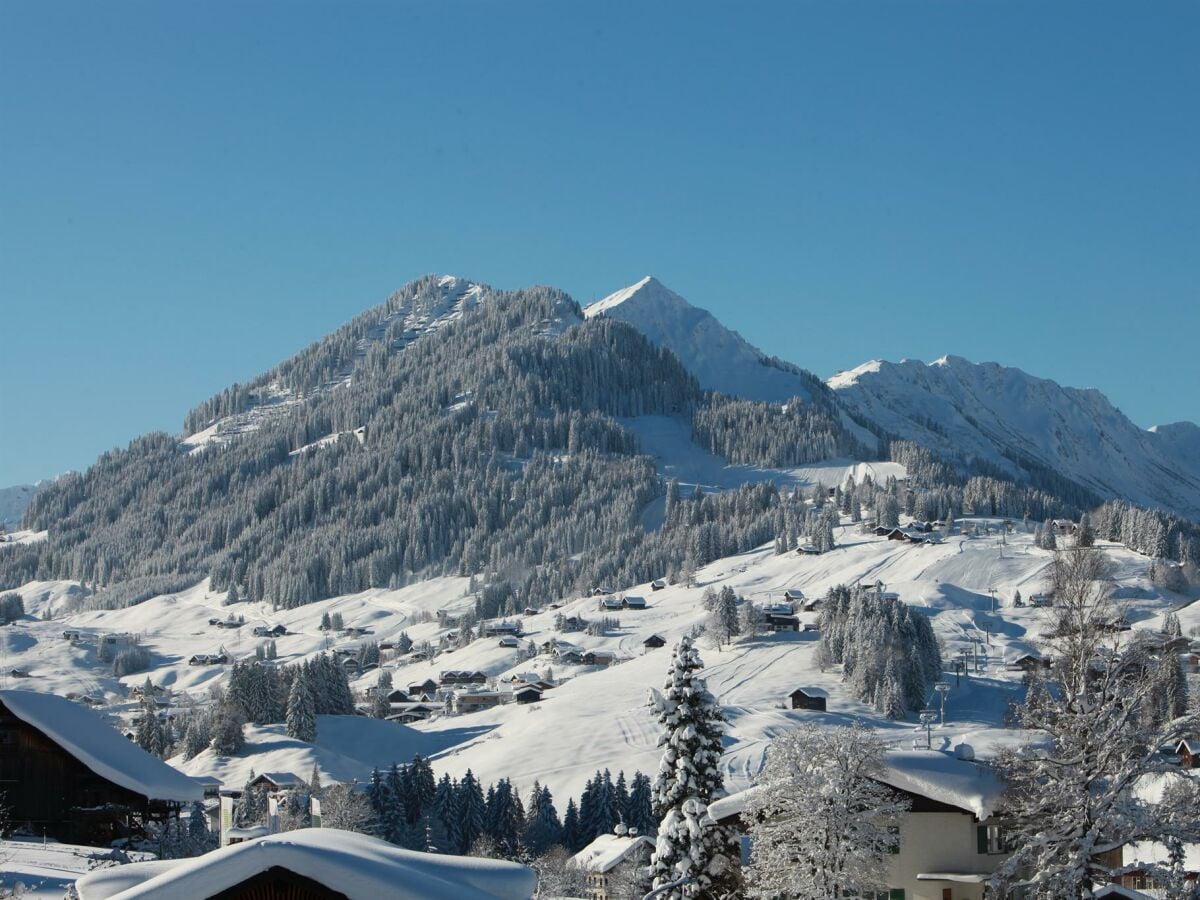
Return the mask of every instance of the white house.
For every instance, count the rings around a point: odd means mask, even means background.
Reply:
[[[654,840],[648,836],[636,834],[636,828],[631,833],[622,825],[618,825],[615,833],[600,835],[572,858],[571,863],[587,873],[590,895],[595,900],[607,900],[619,896],[625,896],[628,892],[619,889],[638,880],[637,868],[646,868],[655,846]]]
[[[983,900],[986,881],[1006,857],[1002,824],[995,812],[1003,791],[1000,781],[988,767],[943,751],[890,751],[886,756],[886,766],[880,780],[907,797],[912,805],[900,828],[896,853],[890,859],[887,900]],[[708,811],[711,820],[745,830],[746,824],[741,818],[750,789],[713,802]]]

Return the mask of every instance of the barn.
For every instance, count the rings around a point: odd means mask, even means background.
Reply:
[[[183,804],[204,799],[203,786],[130,742],[94,712],[81,705],[52,694],[3,689],[0,694],[0,789],[4,792],[11,822],[68,842],[104,845],[115,839],[143,832],[147,824],[176,817]]]
[[[821,689],[808,687],[810,688],[798,688],[789,695],[791,708],[813,711],[826,711],[827,703],[827,693]]]

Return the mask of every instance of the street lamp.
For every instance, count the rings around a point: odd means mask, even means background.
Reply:
[[[951,685],[945,681],[939,681],[934,684],[934,689],[940,696],[940,723],[943,727],[946,721],[945,718],[945,708],[946,698],[951,689]]]
[[[927,735],[927,749],[932,749],[932,743],[931,732],[933,723],[938,720],[938,713],[931,709],[925,709],[920,712],[919,716],[921,724],[925,727]]]

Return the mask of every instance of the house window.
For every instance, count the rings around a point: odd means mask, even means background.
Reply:
[[[1008,852],[1006,836],[1001,826],[997,824],[977,826],[978,852],[982,854],[996,855]]]
[[[901,847],[900,830],[899,826],[888,826],[889,839],[890,839],[888,852],[891,854],[899,854]]]

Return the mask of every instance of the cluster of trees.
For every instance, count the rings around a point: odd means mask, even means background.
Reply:
[[[8,624],[24,617],[25,609],[22,596],[15,591],[0,595],[0,623]]]
[[[717,395],[694,409],[692,416],[692,436],[698,444],[733,463],[775,467],[799,465],[837,457],[866,458],[872,455],[844,426],[829,388],[813,377],[811,403],[797,396],[781,406]]]
[[[891,719],[902,719],[909,711],[925,708],[933,684],[942,674],[942,659],[937,639],[927,618],[913,611],[901,601],[885,597],[873,587],[856,586],[851,588],[839,585],[830,590],[821,608],[820,620],[821,640],[816,651],[822,664],[841,664],[843,680],[851,685],[856,696]]]
[[[1200,566],[1200,526],[1163,511],[1145,509],[1125,501],[1113,500],[1103,504],[1093,512],[1092,519],[1097,536],[1104,540],[1117,541],[1152,558],[1172,560],[1191,567]]]
[[[193,709],[180,716],[173,725],[164,724],[160,751],[158,738],[143,742],[140,725],[148,716],[140,718],[137,741],[145,749],[166,757],[180,752],[189,760],[210,747],[220,755],[235,755],[244,747],[244,727],[247,722],[258,724],[286,723],[290,736],[311,742],[316,736],[316,715],[355,715],[354,700],[345,670],[329,654],[320,654],[306,661],[289,666],[266,665],[258,660],[234,663],[227,686],[208,707]]]

